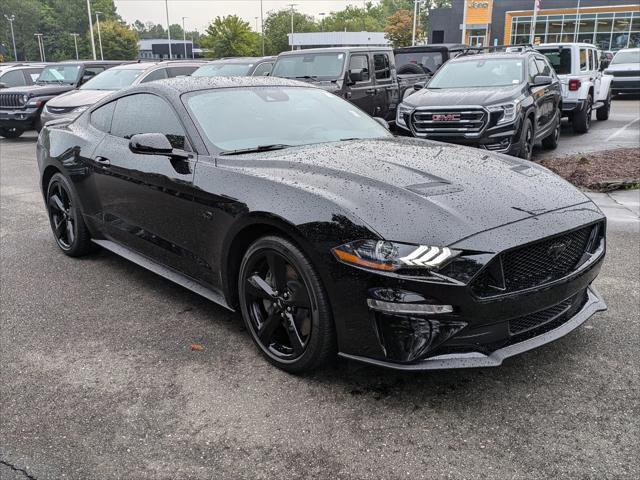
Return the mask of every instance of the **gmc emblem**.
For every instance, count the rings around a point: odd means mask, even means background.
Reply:
[[[432,120],[435,121],[441,121],[446,122],[459,121],[461,117],[460,118],[460,114],[433,114],[432,116]]]

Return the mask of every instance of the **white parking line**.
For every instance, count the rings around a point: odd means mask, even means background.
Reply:
[[[640,121],[640,117],[638,117],[630,122],[629,122],[612,134],[605,141],[609,141],[616,137],[633,124],[639,121]]]

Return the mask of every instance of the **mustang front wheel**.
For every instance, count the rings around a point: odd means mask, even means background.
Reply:
[[[311,370],[327,363],[335,358],[336,352],[334,327],[328,299],[316,270],[306,256],[296,245],[281,237],[267,236],[258,240],[249,247],[242,261],[239,278],[239,297],[244,322],[256,344],[271,363],[284,370],[295,373]]]

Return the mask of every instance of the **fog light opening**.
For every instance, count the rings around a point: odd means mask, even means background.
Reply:
[[[440,314],[451,313],[454,311],[453,306],[449,305],[418,304],[389,302],[375,299],[368,299],[367,302],[370,309],[377,311],[395,314]]]

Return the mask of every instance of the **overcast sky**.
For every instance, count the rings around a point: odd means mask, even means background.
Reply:
[[[253,29],[257,28],[255,16],[260,16],[260,0],[168,0],[170,22],[181,24],[183,16],[188,17],[185,21],[186,30],[194,29],[203,32],[211,20],[217,16],[236,14],[249,22]],[[118,12],[126,22],[131,23],[138,19],[144,22],[150,21],[161,24],[166,27],[165,0],[114,0]],[[285,8],[291,3],[299,4],[294,8],[299,11],[313,16],[317,19],[321,18],[318,14],[322,12],[328,14],[333,11],[343,10],[348,4],[362,6],[364,2],[360,0],[263,0],[264,17],[270,11],[275,11]],[[260,28],[260,21],[258,17],[258,31]],[[375,4],[378,0],[373,0]]]

